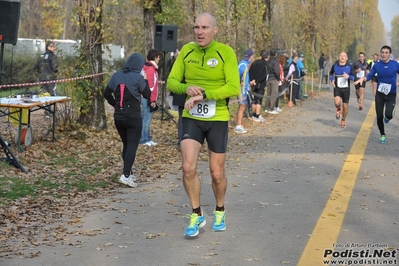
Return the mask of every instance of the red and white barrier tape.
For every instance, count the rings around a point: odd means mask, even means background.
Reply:
[[[57,83],[67,82],[74,81],[82,79],[89,78],[106,74],[108,72],[105,72],[101,73],[83,76],[82,77],[70,78],[56,80],[36,82],[30,83],[12,84],[0,85],[0,89],[5,88],[20,87],[24,87],[40,85],[44,84]]]

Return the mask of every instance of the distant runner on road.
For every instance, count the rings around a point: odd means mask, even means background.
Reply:
[[[354,76],[354,80],[356,81],[361,78],[368,74],[368,65],[365,59],[365,53],[361,51],[358,55],[359,60],[353,63]],[[357,100],[359,104],[359,110],[362,110],[363,108],[364,97],[366,82],[362,82],[355,85]]]
[[[346,52],[340,52],[338,61],[331,67],[330,76],[330,80],[333,86],[334,90],[334,102],[337,110],[336,113],[336,119],[339,120],[341,116],[342,111],[341,127],[344,128],[346,127],[346,119],[348,112],[348,106],[350,95],[350,84],[349,80],[354,80],[354,78],[351,74],[351,65],[347,62],[348,58]]]

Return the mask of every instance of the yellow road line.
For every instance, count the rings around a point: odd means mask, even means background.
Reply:
[[[374,101],[368,112],[364,122],[344,163],[343,167],[324,209],[320,216],[297,265],[300,266],[319,265],[323,265],[323,256],[324,250],[333,248],[333,244],[337,241],[345,215],[358,174],[369,138],[375,117]]]

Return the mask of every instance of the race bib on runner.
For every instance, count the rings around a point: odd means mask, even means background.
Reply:
[[[339,88],[348,88],[348,80],[346,79],[342,76],[337,76],[337,82],[336,86]]]
[[[211,118],[215,116],[216,108],[216,101],[214,100],[205,100],[207,99],[203,100],[194,106],[189,112],[192,116],[196,117],[207,118]]]
[[[386,95],[388,95],[389,94],[391,90],[391,86],[393,85],[385,83],[380,83],[377,90],[382,93]]]
[[[365,76],[365,71],[363,70],[359,71],[361,72],[357,72],[356,76],[357,78],[361,78]]]

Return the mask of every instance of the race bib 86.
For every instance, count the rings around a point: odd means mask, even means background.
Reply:
[[[216,108],[216,101],[214,100],[205,100],[207,99],[203,100],[194,106],[189,112],[192,116],[206,118],[210,118],[215,116]]]

